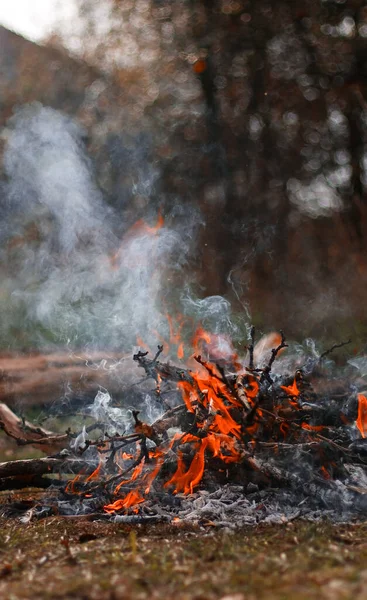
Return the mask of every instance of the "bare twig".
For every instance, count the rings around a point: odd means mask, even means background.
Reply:
[[[158,349],[153,359],[153,362],[156,363],[158,358],[163,351],[163,345],[158,345]]]
[[[324,358],[330,354],[336,349],[343,347],[351,343],[352,340],[350,338],[349,340],[339,343],[334,344],[334,345],[322,353],[319,358],[319,363],[321,362],[323,358]]]

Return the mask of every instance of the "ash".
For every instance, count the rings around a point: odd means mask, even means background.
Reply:
[[[164,521],[218,527],[234,530],[251,525],[257,525],[261,523],[276,524],[286,523],[299,518],[311,521],[329,520],[336,523],[364,520],[367,514],[367,487],[363,490],[355,485],[355,474],[345,484],[340,481],[324,482],[318,485],[314,483],[309,486],[287,489],[273,488],[262,490],[252,483],[245,486],[227,483],[214,491],[202,490],[188,496],[181,494],[174,497],[169,496],[156,502],[151,501],[141,508],[138,515],[116,515],[110,517],[114,522],[139,523],[154,521]]]
[[[200,490],[190,495],[157,494],[157,498],[150,499],[135,512],[127,511],[123,514],[105,514],[101,508],[102,498],[87,500],[57,500],[57,514],[64,517],[79,517],[97,521],[105,521],[129,524],[146,524],[164,522],[222,528],[236,530],[248,526],[255,526],[262,523],[273,524],[284,524],[297,519],[313,521],[328,520],[335,523],[363,521],[367,513],[367,490],[360,494],[360,488],[353,489],[353,477],[350,484],[334,481],[319,486],[312,484],[308,490],[284,489],[273,488],[262,490],[252,483],[245,486],[228,483],[213,491]],[[55,500],[48,499],[30,508],[28,503],[13,503],[2,509],[2,516],[19,518],[22,523],[45,518],[55,515]]]
[[[281,524],[300,518],[311,520],[329,519],[336,522],[348,521],[366,515],[367,505],[367,496],[362,497],[364,501],[354,507],[355,495],[342,484],[323,491],[315,489],[316,498],[302,494],[296,496],[294,490],[271,489],[266,491],[254,491],[246,494],[241,486],[228,484],[221,489],[211,493],[204,491],[198,493],[195,498],[185,499],[181,510],[178,511],[178,517],[184,521],[211,522],[216,526],[236,529],[249,525],[255,525],[261,523]]]
[[[283,524],[298,519],[313,521],[327,520],[337,523],[365,520],[367,512],[367,490],[363,494],[353,491],[353,483],[347,484],[338,481],[319,486],[312,484],[307,493],[303,490],[273,488],[265,490],[258,489],[256,485],[250,484],[246,487],[233,484],[226,484],[212,492],[201,490],[189,496],[179,495],[156,503],[149,502],[139,510],[139,515],[116,515],[110,517],[112,521],[123,523],[145,523],[161,521],[201,525],[205,527],[216,527],[234,530],[263,523],[272,524]]]

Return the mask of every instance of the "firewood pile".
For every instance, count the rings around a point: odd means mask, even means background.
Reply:
[[[195,521],[205,525],[222,525],[233,527],[261,521],[284,521],[301,516],[312,518],[330,516],[335,519],[365,518],[367,508],[367,399],[363,392],[363,379],[356,376],[335,381],[330,373],[330,354],[342,343],[290,370],[277,367],[287,346],[285,335],[271,336],[255,344],[255,331],[252,327],[246,358],[241,360],[234,354],[213,359],[209,352],[195,353],[192,366],[183,368],[162,360],[163,347],[159,346],[155,355],[140,351],[132,357],[153,386],[140,409],[115,406],[107,392],[99,391],[94,402],[85,412],[91,423],[78,432],[69,430],[58,434],[35,426],[17,417],[3,405],[0,409],[1,428],[20,445],[31,444],[45,451],[47,458],[0,463],[0,490],[8,490],[33,487],[43,489],[42,498],[15,508],[11,502],[2,508],[5,514],[23,514],[24,519],[56,514],[81,518],[102,518],[128,522],[173,521]],[[201,332],[201,350],[208,334]],[[260,347],[266,360],[258,361]]]

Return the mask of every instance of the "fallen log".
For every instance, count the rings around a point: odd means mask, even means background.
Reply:
[[[66,389],[70,390],[70,396],[84,397],[92,399],[101,387],[108,389],[111,394],[117,394],[127,382],[122,379],[126,377],[126,369],[122,369],[123,363],[127,357],[117,353],[94,352],[89,354],[83,353],[78,354],[58,352],[47,354],[13,355],[0,355],[0,402],[4,402],[12,407],[21,404],[28,406],[44,404],[50,404],[64,396]]]
[[[90,463],[85,460],[81,460],[73,458],[46,457],[44,458],[30,459],[10,461],[0,463],[0,479],[11,477],[24,477],[41,475],[61,472],[65,474],[71,474],[78,473],[83,469],[86,474],[93,471],[96,467],[96,463]]]
[[[23,490],[29,488],[49,489],[52,486],[59,487],[65,487],[67,482],[63,481],[56,480],[51,478],[38,475],[30,475],[28,476],[7,477],[0,479],[0,491],[6,491]]]

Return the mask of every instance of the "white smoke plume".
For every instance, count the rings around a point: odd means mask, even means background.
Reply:
[[[177,232],[163,226],[156,230],[139,224],[121,238],[115,223],[121,223],[121,215],[117,215],[105,203],[91,175],[91,167],[81,146],[81,130],[70,119],[50,108],[33,105],[21,110],[11,121],[8,127],[4,163],[8,181],[6,218],[2,228],[2,248],[3,296],[0,300],[7,316],[0,329],[3,335],[9,330],[37,331],[42,347],[48,341],[64,343],[68,341],[75,347],[105,347],[131,350],[138,336],[154,345],[157,339],[154,333],[164,327],[160,300],[169,286],[169,269],[180,268],[187,258],[188,246]]]

